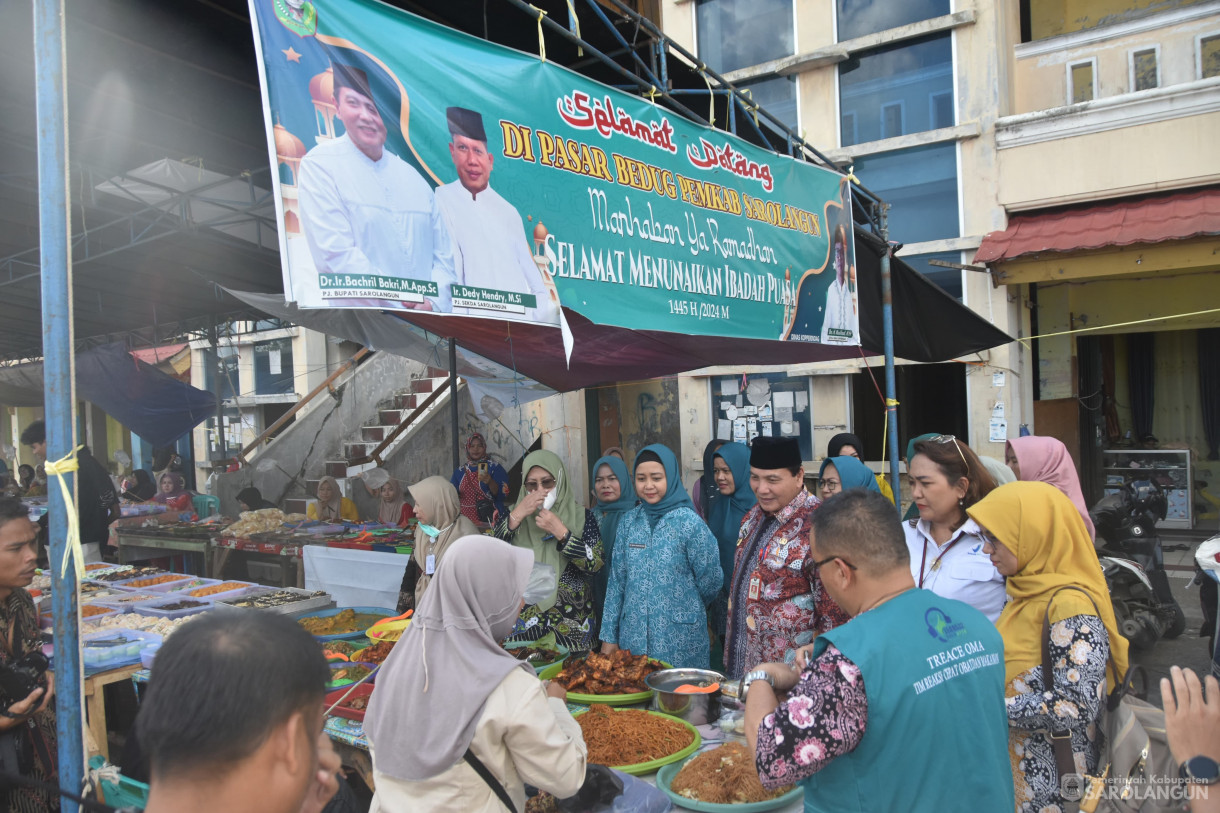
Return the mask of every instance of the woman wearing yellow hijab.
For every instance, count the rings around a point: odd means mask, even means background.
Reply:
[[[1013,765],[1017,812],[1061,809],[1064,804],[1049,730],[1070,730],[1077,773],[1095,773],[1099,756],[1098,722],[1106,696],[1127,671],[1127,642],[1119,633],[1102,571],[1087,529],[1073,502],[1055,487],[1043,482],[1016,482],[999,487],[966,511],[982,528],[987,541],[984,548],[1006,581],[1006,591],[1010,599],[996,622],[1005,644],[1007,710],[1010,724],[1010,757]],[[1043,679],[1041,649],[1044,617],[1050,604],[1050,654],[1054,669],[1053,682]],[[1107,664],[1112,662],[1118,673],[1107,675]]]

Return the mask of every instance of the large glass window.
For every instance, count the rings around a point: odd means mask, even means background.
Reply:
[[[294,392],[294,375],[292,355],[292,343],[290,339],[280,339],[258,343],[253,346],[256,393],[261,395],[270,394],[285,394]]]
[[[962,270],[931,265],[929,261],[936,260],[958,263],[962,262],[960,252],[956,251],[909,256],[901,255],[902,260],[940,287],[947,293],[960,301],[962,297]]]
[[[837,0],[838,40],[843,41],[901,26],[950,13],[950,0]]]
[[[840,64],[841,145],[845,146],[950,126],[954,123],[951,34],[945,33],[891,45],[855,55]]]
[[[218,348],[219,354],[220,381],[219,396],[222,401],[232,398],[240,392],[238,367],[239,361],[237,349],[231,346],[222,346]],[[205,388],[210,392],[216,392],[214,385],[217,369],[217,364],[210,350],[206,350],[204,354],[205,374]]]
[[[722,73],[752,66],[794,54],[793,0],[698,0],[696,24],[699,56],[711,69]]]
[[[945,143],[923,146],[862,157],[856,160],[854,170],[863,185],[890,204],[889,227],[891,239],[905,244],[960,236],[956,160],[956,143]]]
[[[751,98],[767,111],[795,131],[799,132],[795,77],[780,76],[749,83],[738,83],[737,88],[744,90],[749,90]],[[743,112],[739,109],[737,113],[739,119],[737,131],[741,131],[740,117]],[[765,125],[760,118],[760,127]]]

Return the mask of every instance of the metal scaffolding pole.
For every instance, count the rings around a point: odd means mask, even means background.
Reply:
[[[33,0],[33,21],[38,143],[39,211],[44,369],[44,394],[48,460],[58,460],[70,454],[75,447],[72,294],[70,262],[65,29],[63,0]],[[76,510],[53,483],[48,487],[52,608],[55,636],[55,668],[58,698],[57,713],[59,787],[76,794],[82,789],[84,762],[82,714],[82,677],[80,661],[76,570],[62,567],[69,553],[67,535],[67,512]],[[62,811],[73,813],[79,808],[75,802],[63,799]],[[75,476],[64,475],[71,493],[75,493]]]
[[[884,340],[887,426],[890,481],[899,515],[902,515],[901,488],[899,469],[899,445],[894,344],[892,287],[891,278],[891,250],[888,238],[888,216],[889,204],[882,202],[878,206],[879,235],[884,245],[880,263],[881,267],[883,334]]]

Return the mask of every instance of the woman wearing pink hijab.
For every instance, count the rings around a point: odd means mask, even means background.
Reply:
[[[1060,440],[1050,437],[1033,435],[1010,439],[1006,444],[1005,461],[1018,480],[1044,482],[1054,486],[1069,497],[1081,515],[1091,538],[1095,538],[1095,527],[1089,516],[1080,485],[1078,474],[1066,446]]]

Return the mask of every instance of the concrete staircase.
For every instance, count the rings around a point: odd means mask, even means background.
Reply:
[[[446,393],[424,406],[427,399],[444,384],[449,375],[446,370],[428,367],[422,377],[412,378],[407,389],[397,392],[378,404],[367,422],[348,434],[341,444],[341,453],[324,461],[320,474],[305,481],[303,491],[284,499],[285,513],[306,513],[308,505],[314,501],[320,476],[329,475],[336,479],[344,496],[358,501],[368,496],[355,476],[377,466],[377,462],[358,462],[374,453],[384,440],[402,423],[410,421],[412,426],[404,431],[379,453],[379,457],[384,461],[392,457],[414,432],[424,426],[426,417],[447,403],[453,393]]]

